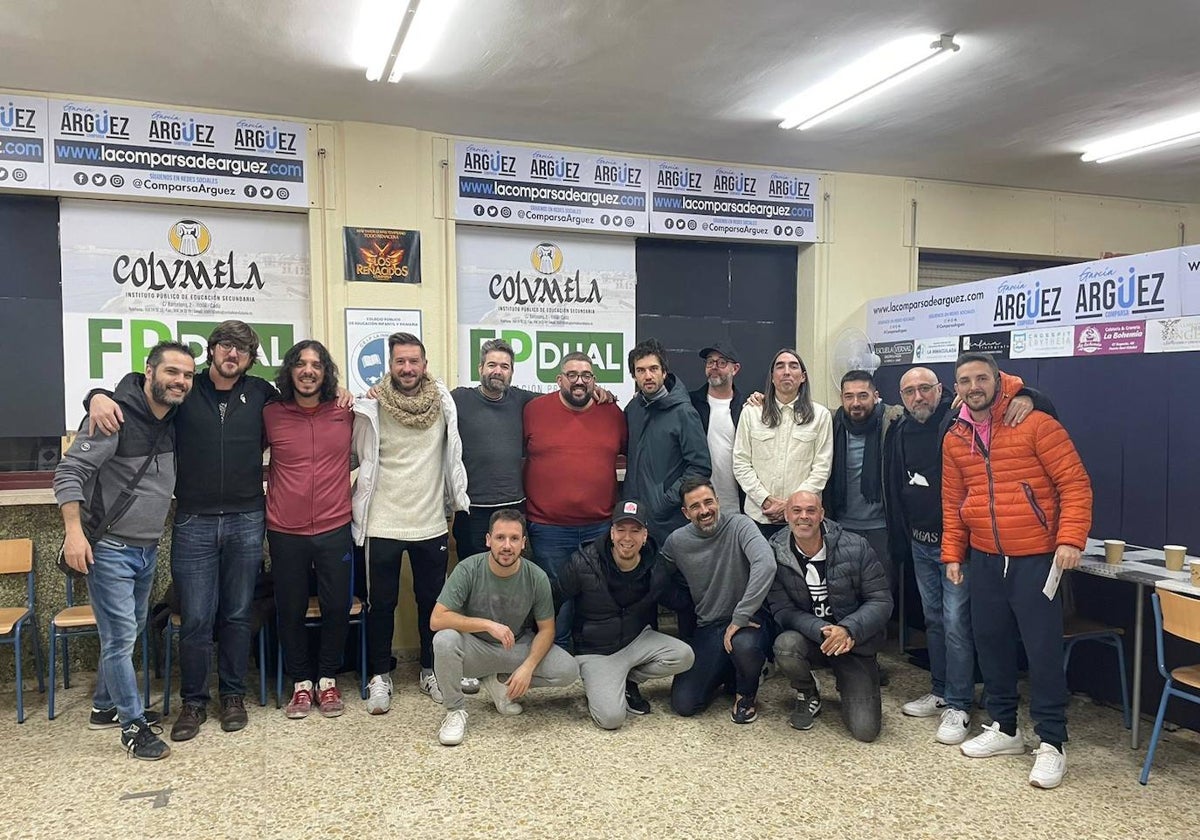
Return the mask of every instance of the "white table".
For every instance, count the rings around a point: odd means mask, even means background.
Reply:
[[[1186,557],[1184,571],[1174,572],[1166,570],[1164,554],[1161,549],[1131,545],[1126,545],[1123,563],[1110,565],[1104,561],[1104,544],[1102,540],[1089,538],[1078,571],[1091,575],[1135,584],[1134,652],[1133,656],[1131,749],[1139,749],[1141,697],[1140,687],[1143,663],[1144,591],[1149,585],[1200,596],[1200,589],[1191,585],[1188,563],[1194,560],[1200,563],[1200,558]]]

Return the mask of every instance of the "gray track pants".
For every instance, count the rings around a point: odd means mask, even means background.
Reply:
[[[525,633],[517,638],[512,648],[506,650],[497,642],[484,641],[472,634],[465,634],[455,630],[445,629],[436,633],[433,640],[434,672],[443,694],[443,705],[447,711],[463,709],[466,703],[460,687],[463,677],[484,677],[498,674],[507,676],[517,669],[529,655],[533,634]],[[536,669],[530,683],[531,687],[570,686],[579,676],[579,670],[572,656],[553,644]]]
[[[610,655],[581,655],[576,657],[583,682],[591,716],[597,725],[604,729],[613,730],[620,728],[626,720],[625,684],[628,679],[640,684],[651,678],[675,675],[691,668],[695,657],[690,646],[681,640],[658,632],[646,627],[641,634],[622,649]]]

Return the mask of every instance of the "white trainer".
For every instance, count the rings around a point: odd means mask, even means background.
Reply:
[[[1034,753],[1035,757],[1034,765],[1029,776],[1029,781],[1032,786],[1044,789],[1053,789],[1060,785],[1066,769],[1065,746],[1062,753],[1049,744],[1042,743]]]
[[[943,714],[947,707],[943,698],[932,693],[928,693],[919,698],[904,704],[901,710],[904,715],[915,717],[933,717]]]
[[[392,678],[387,674],[380,674],[372,677],[368,684],[368,695],[366,706],[369,713],[373,715],[386,714],[390,708],[390,701],[393,689]]]
[[[498,712],[503,715],[513,716],[523,713],[523,707],[518,703],[507,698],[507,687],[497,679],[496,675],[490,675],[480,679],[481,687],[486,691]]]
[[[1020,728],[1016,729],[1015,735],[1009,736],[1001,732],[998,722],[984,726],[980,734],[961,744],[961,750],[965,756],[976,758],[984,758],[1002,755],[1020,755],[1025,753],[1024,741]]]
[[[479,679],[472,677],[463,677],[461,681],[461,690],[463,694],[474,695],[478,693],[480,689],[480,683]]]
[[[430,697],[436,703],[441,704],[443,701],[443,695],[438,684],[436,677],[432,670],[422,670],[419,677],[419,690]]]
[[[942,714],[940,723],[935,735],[935,740],[941,744],[952,745],[961,744],[967,737],[969,729],[970,716],[967,712],[952,708],[947,708]]]
[[[468,713],[465,709],[448,711],[439,730],[439,742],[446,746],[453,746],[461,744],[465,737]]]

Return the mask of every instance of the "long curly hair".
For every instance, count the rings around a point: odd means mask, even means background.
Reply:
[[[336,398],[338,387],[338,368],[327,349],[321,342],[314,339],[299,341],[287,351],[275,379],[275,383],[284,401],[293,401],[295,394],[292,378],[292,370],[299,364],[302,352],[307,349],[315,350],[324,371],[324,378],[319,393],[319,402],[327,402]]]

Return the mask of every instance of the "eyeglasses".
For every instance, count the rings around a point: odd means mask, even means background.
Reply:
[[[905,388],[900,391],[902,397],[907,398],[911,398],[918,392],[923,396],[927,396],[937,388],[938,384],[929,384],[925,383],[916,386],[912,386]]]
[[[725,369],[734,363],[724,358],[712,358],[705,361],[705,368],[714,368]]]
[[[248,354],[250,349],[245,346],[231,341],[219,341],[216,345],[218,348],[227,353],[235,352],[235,351],[241,354]]]
[[[569,372],[564,372],[560,374],[567,379],[570,383],[583,382],[585,383],[594,381],[594,373],[585,371],[586,372],[578,372],[573,371]]]

